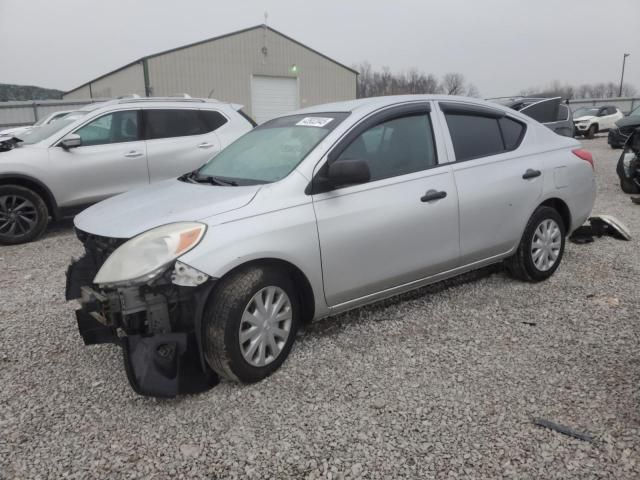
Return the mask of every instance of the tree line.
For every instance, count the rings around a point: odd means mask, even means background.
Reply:
[[[405,72],[393,73],[388,67],[384,67],[380,70],[374,70],[367,61],[352,67],[359,72],[356,91],[357,98],[361,98],[388,95],[413,94],[438,94],[461,95],[478,97],[479,93],[476,87],[465,79],[463,74],[454,72],[445,74],[441,79],[432,74],[426,74],[414,68]]]
[[[61,99],[63,94],[63,92],[59,90],[42,88],[40,87],[24,85],[4,84],[0,84],[0,101],[13,101],[36,100]]]
[[[586,84],[575,86],[568,84],[563,84],[557,80],[552,82],[544,88],[536,87],[525,89],[520,92],[520,95],[536,95],[540,94],[546,96],[559,96],[565,99],[608,98],[619,97],[620,87],[619,83],[611,82],[605,82]],[[622,88],[622,97],[632,97],[638,93],[637,89],[634,86],[627,83],[623,83]]]

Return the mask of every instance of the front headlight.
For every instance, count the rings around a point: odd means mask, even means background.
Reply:
[[[164,272],[169,265],[182,255],[192,249],[200,242],[206,230],[206,225],[196,222],[182,222],[164,225],[147,231],[131,239],[119,247],[110,255],[96,275],[94,283],[101,285],[116,286],[125,286],[145,283],[155,278]]]

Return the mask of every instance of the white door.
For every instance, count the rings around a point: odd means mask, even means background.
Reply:
[[[144,117],[145,133],[150,183],[176,177],[200,167],[219,152],[220,144],[214,129],[220,122],[214,118],[209,121],[204,115],[219,116],[223,124],[226,120],[219,112],[182,108],[166,108],[152,109],[143,109]]]
[[[253,117],[258,124],[261,124],[268,120],[295,110],[299,108],[298,89],[298,85],[297,78],[258,76],[253,76],[251,84],[252,110]]]
[[[88,122],[73,132],[82,138],[82,146],[66,150],[59,146],[49,147],[49,158],[52,165],[51,171],[55,182],[60,186],[55,190],[61,192],[57,202],[62,207],[91,204],[120,193],[145,185],[149,183],[145,142],[140,139],[139,124],[140,110],[123,110],[105,114]]]

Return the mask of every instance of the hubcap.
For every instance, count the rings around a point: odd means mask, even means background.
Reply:
[[[539,224],[534,233],[531,248],[531,253],[532,259],[537,269],[541,271],[547,271],[555,265],[559,256],[562,242],[561,231],[557,223],[551,219],[546,219]]]
[[[18,195],[5,195],[0,197],[0,235],[19,236],[25,235],[34,228],[37,222],[37,211],[35,206],[30,200]]]
[[[261,289],[253,296],[246,307],[241,320],[239,334],[239,343],[243,357],[251,366],[262,367],[271,363],[278,357],[285,345],[290,333],[292,321],[292,309],[290,300],[285,291],[278,287],[272,286]]]

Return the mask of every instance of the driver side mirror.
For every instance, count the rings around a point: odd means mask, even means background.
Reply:
[[[337,187],[365,183],[370,181],[370,171],[367,163],[364,160],[346,159],[344,160],[337,160],[329,165],[327,179],[332,187]]]
[[[82,141],[81,137],[77,134],[72,133],[67,135],[61,140],[60,145],[63,149],[67,150],[78,147],[82,145]]]

